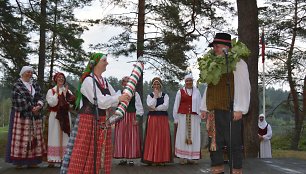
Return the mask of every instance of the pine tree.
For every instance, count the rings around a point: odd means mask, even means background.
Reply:
[[[39,83],[45,88],[50,86],[43,82],[49,81],[50,85],[51,78],[55,69],[80,75],[83,69],[78,67],[84,67],[84,60],[87,60],[87,54],[82,47],[84,41],[80,38],[83,32],[89,28],[80,24],[84,21],[79,21],[75,18],[73,13],[74,9],[83,7],[91,3],[91,0],[69,1],[50,0],[50,1],[43,0],[41,1],[37,0],[31,1],[20,1],[16,0],[16,14],[17,14],[23,17],[20,21],[27,30],[31,31],[30,33],[20,32],[19,33],[24,35],[27,39],[31,34],[31,40],[27,40],[29,43],[24,45],[31,45],[31,52],[23,50],[22,54],[18,54],[19,56],[29,57],[33,60],[38,59],[38,64],[32,63],[35,69],[38,68],[38,76],[37,76]],[[25,59],[23,63],[19,63],[18,67],[24,64],[28,64],[30,61]],[[45,78],[48,74],[50,79]],[[16,78],[16,74],[11,76]],[[12,12],[8,12],[12,16]],[[7,44],[11,46],[15,44]]]
[[[1,20],[0,27],[0,58],[1,56],[0,62],[3,67],[4,79],[3,79],[8,85],[12,85],[13,82],[15,82],[16,78],[19,77],[19,72],[22,66],[26,65],[28,60],[27,54],[30,52],[29,44],[28,31],[26,27],[23,20],[23,16],[18,15],[16,12],[16,8],[11,5],[9,1],[0,1],[0,22]]]
[[[246,46],[252,51],[247,61],[248,65],[249,75],[251,87],[251,97],[249,110],[247,116],[243,119],[244,137],[243,135],[244,145],[244,150],[247,157],[257,157],[258,153],[258,140],[257,131],[258,105],[258,56],[258,52],[259,48],[258,43],[259,34],[258,29],[258,16],[257,5],[256,0],[237,0],[238,18],[238,30],[239,40],[246,44]]]
[[[137,46],[136,32],[135,28],[138,24],[138,13],[136,9],[136,5],[128,1],[120,0],[122,1],[114,1],[126,9],[131,9],[130,12],[122,14],[112,14],[101,20],[104,24],[122,27],[124,31],[118,35],[113,37],[108,44],[98,44],[93,47],[99,49],[107,48],[113,55],[133,56],[138,49],[143,49],[143,56],[148,68],[155,70],[157,74],[167,80],[175,80],[180,79],[184,76],[189,65],[188,60],[193,57],[194,58],[203,53],[197,51],[199,46],[195,44],[200,38],[211,37],[213,36],[212,32],[216,30],[221,30],[226,23],[224,19],[218,15],[218,9],[233,11],[233,9],[228,7],[230,3],[218,0],[211,1],[197,0],[179,0],[145,1],[145,28],[143,48]]]
[[[269,60],[271,60],[275,66],[270,68],[267,73],[275,82],[288,83],[290,87],[290,93],[288,98],[288,102],[292,103],[295,122],[295,127],[293,131],[293,138],[291,144],[291,149],[297,150],[300,139],[302,129],[305,116],[306,116],[306,86],[305,88],[306,80],[306,57],[304,56],[306,52],[304,44],[298,44],[306,39],[306,13],[305,15],[306,2],[302,0],[271,0],[266,3],[267,7],[260,13],[261,25],[265,30],[267,46],[271,50],[266,54]]]

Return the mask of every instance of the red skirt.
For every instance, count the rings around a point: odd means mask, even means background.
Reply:
[[[126,113],[123,120],[122,120],[116,124],[115,129],[114,150],[113,158],[125,158],[129,159],[136,158],[140,158],[141,156],[141,143],[139,131],[139,125],[135,124],[136,118],[136,113],[135,112],[131,113]]]
[[[92,115],[88,115],[82,114],[79,121],[78,130],[75,141],[68,169],[68,173],[73,174],[81,173],[84,174],[93,174],[94,166],[94,134],[93,123],[94,123]],[[106,141],[104,141],[105,130],[99,128],[97,134],[97,147],[96,170],[97,174],[101,168],[101,161],[102,147],[105,147],[105,153],[103,165],[104,171],[105,174],[110,174],[111,168],[111,129],[107,129]],[[105,116],[99,118],[99,123],[105,122]],[[102,144],[105,143],[105,145]]]
[[[143,162],[152,163],[164,163],[171,162],[171,145],[170,130],[169,125],[168,116],[162,116],[158,115],[160,116],[148,116],[147,123],[146,133],[145,138],[144,147]]]

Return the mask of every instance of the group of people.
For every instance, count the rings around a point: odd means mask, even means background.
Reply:
[[[99,173],[102,169],[105,174],[111,173],[111,162],[112,158],[122,159],[119,165],[134,165],[133,159],[140,158],[142,162],[151,165],[163,165],[173,162],[173,156],[180,158],[180,164],[195,164],[201,157],[201,120],[206,120],[208,134],[212,173],[224,173],[223,147],[230,145],[232,152],[233,174],[242,173],[242,115],[248,113],[250,98],[250,88],[248,68],[246,62],[241,59],[235,66],[233,71],[222,75],[218,83],[208,85],[202,97],[194,83],[192,75],[188,74],[184,79],[185,85],[177,91],[173,109],[174,131],[174,149],[172,148],[168,113],[169,97],[162,89],[163,85],[161,78],[156,77],[151,80],[152,92],[146,97],[146,105],[148,109],[144,138],[142,142],[139,120],[144,114],[143,104],[138,93],[131,97],[127,94],[120,91],[116,92],[112,86],[102,75],[108,65],[107,56],[101,53],[94,53],[80,78],[77,94],[73,94],[67,87],[64,73],[56,73],[53,79],[56,84],[53,88],[49,89],[44,99],[39,86],[32,78],[33,69],[25,65],[20,72],[20,77],[14,85],[12,95],[12,108],[6,161],[14,164],[19,168],[25,165],[29,167],[36,167],[43,159],[46,154],[50,166],[59,163],[61,167],[61,173]],[[113,145],[111,135],[111,127],[105,123],[119,102],[129,102],[124,118],[115,124]],[[209,46],[213,47],[214,53],[218,56],[225,56],[223,49],[231,49],[231,36],[226,33],[217,33],[213,41]],[[45,100],[47,101],[49,113],[48,122],[48,137],[46,143],[43,137],[43,117],[41,113]],[[70,111],[72,107],[78,108],[78,115],[72,127]],[[128,83],[129,77],[123,77],[122,82],[122,88]],[[230,143],[230,128],[233,136]]]

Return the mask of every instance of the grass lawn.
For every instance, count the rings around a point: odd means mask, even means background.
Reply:
[[[1,139],[0,144],[0,158],[3,158],[4,156],[6,146],[7,142],[7,136],[8,130],[8,126],[4,127],[0,127],[0,141]]]
[[[301,151],[285,150],[272,150],[272,157],[275,158],[296,158],[306,160],[306,151]]]

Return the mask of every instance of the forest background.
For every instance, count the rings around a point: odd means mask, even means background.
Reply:
[[[278,120],[276,124],[289,126],[285,143],[282,147],[295,150],[304,150],[305,142],[306,88],[305,54],[306,18],[306,2],[299,0],[266,0],[263,6],[257,6],[257,0],[240,0],[234,1],[212,0],[138,0],[99,1],[98,5],[91,0],[68,1],[48,0],[5,0],[0,2],[0,17],[1,21],[0,34],[0,61],[2,77],[1,82],[1,108],[4,108],[1,114],[3,118],[7,116],[9,111],[9,96],[12,83],[16,81],[21,67],[29,64],[37,70],[36,78],[45,91],[52,86],[52,75],[57,71],[63,71],[70,75],[73,82],[80,74],[92,51],[105,50],[117,61],[121,56],[128,58],[124,61],[136,61],[135,57],[143,57],[146,63],[145,74],[150,70],[163,79],[172,93],[179,88],[179,81],[187,72],[196,68],[196,60],[207,52],[206,48],[216,32],[228,32],[246,44],[251,51],[250,57],[246,60],[249,66],[250,80],[252,89],[251,94],[251,106],[249,112],[244,118],[244,137],[247,156],[256,157],[258,149],[257,128],[257,118],[261,110],[260,95],[262,87],[262,74],[258,71],[259,59],[259,41],[260,31],[264,29],[265,45],[266,50],[265,54],[266,62],[266,86],[278,84],[289,87],[284,100],[271,101],[273,107],[266,110],[266,116]],[[89,49],[84,46],[82,35],[93,26],[106,26],[119,27],[121,32],[106,42],[89,44]],[[75,11],[93,5],[105,15],[93,19],[89,12],[81,20],[75,17]],[[138,89],[144,100],[150,82],[144,82]],[[107,38],[108,34],[104,33],[98,38]],[[273,114],[283,110],[287,112],[284,114]],[[109,7],[113,13],[104,13]],[[270,106],[269,101],[266,97],[266,107]]]

